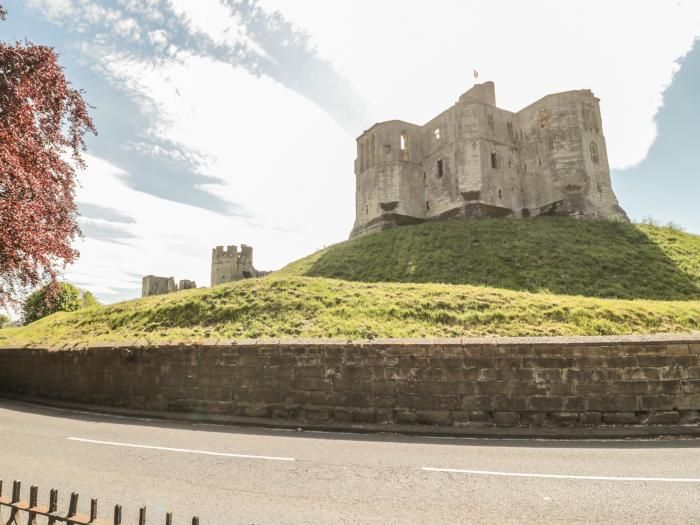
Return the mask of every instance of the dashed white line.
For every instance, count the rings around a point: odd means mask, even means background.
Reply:
[[[286,461],[288,462],[295,461],[295,458],[257,455],[227,453],[206,451],[190,449],[137,444],[106,441],[88,439],[73,437],[68,437],[67,440],[86,443],[123,447],[164,451],[205,455],[223,457],[249,459],[255,459],[277,461]]]
[[[423,471],[458,473],[463,473],[475,475],[480,475],[510,477],[537,478],[560,479],[585,480],[622,481],[628,481],[677,482],[691,482],[700,483],[700,478],[676,478],[654,477],[628,477],[606,476],[568,475],[505,472],[443,468],[422,467]]]

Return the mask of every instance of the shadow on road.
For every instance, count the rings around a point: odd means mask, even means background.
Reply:
[[[237,434],[327,440],[365,442],[390,442],[473,447],[548,448],[635,449],[686,448],[700,448],[700,438],[679,436],[658,438],[596,438],[567,439],[553,438],[473,437],[429,436],[411,435],[384,432],[349,432],[278,428],[265,428],[253,426],[218,424],[180,421],[123,415],[116,415],[82,410],[44,406],[22,401],[0,399],[0,409],[47,418],[66,419],[85,422],[106,423],[118,425],[148,427],[163,429],[189,430],[225,434]],[[2,426],[2,418],[0,414],[0,426]],[[499,429],[492,429],[496,434]]]

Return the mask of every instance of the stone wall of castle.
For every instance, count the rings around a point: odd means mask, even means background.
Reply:
[[[626,219],[625,213],[619,206],[612,189],[598,101],[589,90],[572,91],[547,96],[516,113],[496,108],[494,83],[489,82],[475,86],[461,96],[458,102],[423,126],[396,120],[376,124],[358,138],[358,152],[355,164],[356,182],[356,218],[352,236],[392,226],[453,217],[526,217],[542,215],[563,215],[594,218]]]
[[[142,278],[142,297],[172,293],[177,291],[196,288],[196,284],[195,281],[184,279],[179,281],[179,285],[175,283],[174,277],[162,277],[153,275],[149,275]]]
[[[153,275],[149,275],[142,278],[142,297],[171,293],[177,291],[178,287],[173,277],[162,277]]]
[[[621,426],[638,431],[640,426],[671,425],[680,433],[698,432],[700,427],[700,335],[658,335],[650,336],[448,339],[351,341],[313,340],[260,340],[138,347],[97,346],[87,349],[0,348],[0,390],[5,394],[19,394],[137,409],[166,410],[222,416],[270,418],[268,422],[285,422],[295,427],[306,425],[341,425],[356,429],[358,424],[382,424],[387,431],[395,430],[391,425],[437,425],[451,428],[452,432],[468,432],[489,427],[596,427]]]

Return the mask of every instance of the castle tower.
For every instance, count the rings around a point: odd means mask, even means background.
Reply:
[[[229,245],[225,250],[223,246],[216,246],[212,251],[211,276],[211,286],[215,286],[227,282],[262,276],[268,273],[257,271],[253,265],[253,248],[246,245],[241,245],[240,250],[234,245]]]

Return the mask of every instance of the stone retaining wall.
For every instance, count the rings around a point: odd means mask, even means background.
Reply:
[[[254,341],[197,345],[173,345],[145,348],[110,346],[78,350],[0,349],[0,388],[2,392],[119,407],[251,417],[282,418],[316,425],[333,422],[443,425],[448,426],[530,426],[671,425],[700,423],[700,335],[639,337],[450,339],[444,340],[384,340],[367,342],[309,341]]]

